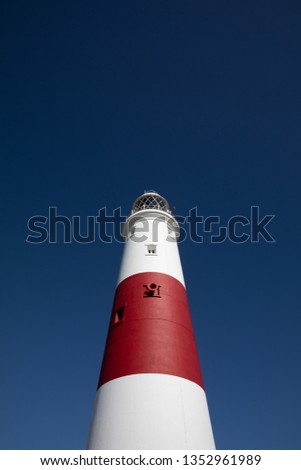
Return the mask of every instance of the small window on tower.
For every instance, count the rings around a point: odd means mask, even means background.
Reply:
[[[150,255],[156,255],[157,253],[157,246],[155,245],[147,245],[147,254]]]
[[[114,325],[122,321],[123,321],[124,317],[124,312],[125,306],[121,307],[117,310],[114,312],[113,323]]]

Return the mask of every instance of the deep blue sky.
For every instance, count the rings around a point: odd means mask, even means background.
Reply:
[[[127,215],[134,199],[146,189],[154,188],[167,198],[178,214],[185,216],[194,205],[203,216],[219,215],[223,221],[236,214],[249,215],[251,205],[258,205],[262,214],[276,214],[269,228],[277,242],[239,245],[183,242],[180,250],[217,447],[235,449],[300,449],[300,384],[300,229],[301,7],[298,1],[235,0],[181,1],[46,1],[16,2],[12,0],[3,6],[0,19],[1,53],[1,263],[2,269],[0,349],[1,379],[0,420],[0,447],[4,449],[85,449],[105,338],[122,251],[122,243],[64,244],[60,230],[58,244],[26,244],[28,218],[36,214],[47,215],[49,206],[57,206],[60,214],[89,216],[105,205],[110,213],[119,205]]]

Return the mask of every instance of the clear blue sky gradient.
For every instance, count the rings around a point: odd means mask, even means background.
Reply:
[[[217,448],[228,449],[300,449],[301,432],[300,379],[300,240],[301,4],[295,1],[181,0],[152,1],[43,1],[22,2],[13,0],[3,5],[0,19],[1,53],[1,263],[2,271],[0,348],[1,352],[0,447],[4,449],[82,449],[86,446],[99,371],[122,251],[121,243],[63,244],[61,229],[57,244],[26,244],[28,218],[36,214],[47,215],[49,206],[57,206],[59,214],[89,216],[105,205],[110,213],[119,205],[127,215],[134,199],[146,189],[153,188],[166,197],[178,214],[186,216],[190,208],[197,206],[201,216],[218,215],[225,221],[234,214],[249,215],[251,205],[258,205],[262,214],[276,214],[269,228],[277,243],[218,244],[182,242],[180,250]]]

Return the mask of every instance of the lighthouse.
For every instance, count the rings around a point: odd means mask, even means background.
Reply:
[[[113,305],[98,386],[88,445],[88,449],[120,449],[124,450],[161,449],[215,449],[214,441],[195,339],[178,248],[179,226],[172,214],[167,200],[155,191],[147,191],[133,202],[132,210],[124,225],[123,232],[125,244]]]

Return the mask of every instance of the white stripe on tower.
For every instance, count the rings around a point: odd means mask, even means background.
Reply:
[[[166,274],[175,278],[185,286],[181,263],[178,250],[177,237],[179,230],[178,224],[171,214],[156,210],[148,210],[144,209],[131,215],[127,220],[125,227],[126,245],[123,256],[118,280],[118,284],[131,275],[143,272],[156,272]],[[156,253],[148,253],[153,249]]]
[[[140,196],[134,203],[132,213],[127,220],[124,233],[126,241],[113,307],[105,351],[99,381],[95,407],[88,448],[93,449],[214,449],[214,442],[191,320],[177,244],[178,224],[171,214],[166,200],[153,191]]]

